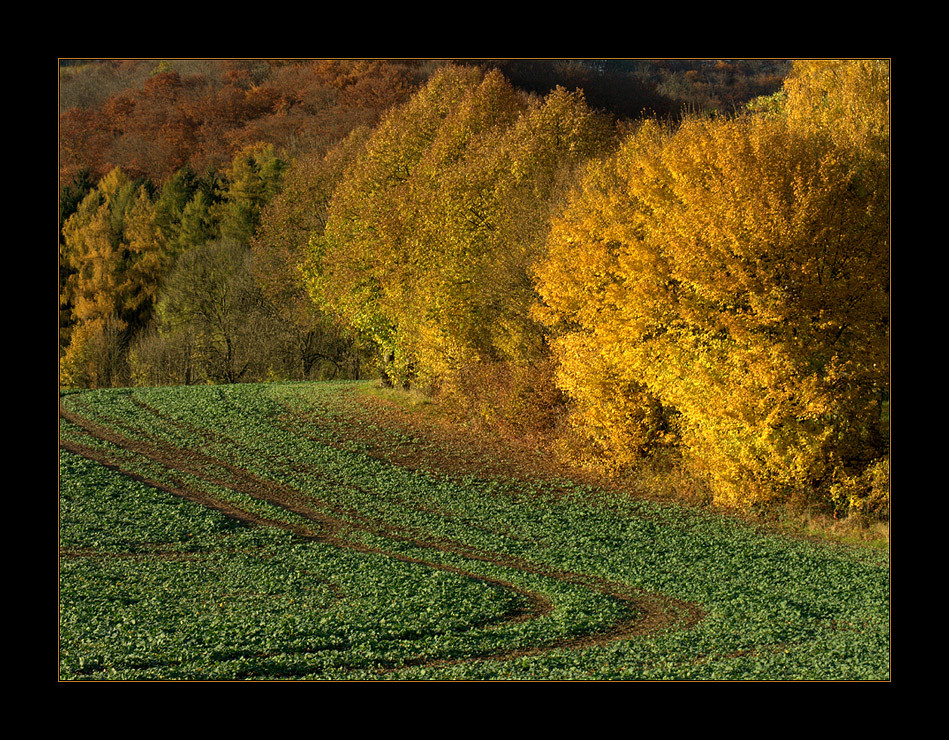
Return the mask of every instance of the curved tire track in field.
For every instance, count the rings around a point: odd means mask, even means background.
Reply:
[[[402,666],[429,665],[508,659],[566,648],[581,648],[673,628],[688,629],[702,619],[703,613],[696,605],[582,573],[572,572],[503,553],[476,548],[455,540],[388,523],[324,499],[317,499],[276,481],[263,479],[251,472],[201,450],[176,446],[138,427],[112,420],[111,425],[95,422],[67,409],[60,403],[60,415],[94,439],[117,447],[116,451],[68,440],[60,440],[61,448],[97,462],[131,478],[251,524],[281,528],[301,537],[364,553],[385,555],[402,561],[451,572],[512,591],[527,603],[519,612],[505,615],[504,621],[519,621],[541,617],[554,611],[552,603],[543,594],[457,566],[356,542],[348,535],[367,533],[422,548],[581,586],[627,604],[638,616],[600,631],[531,648],[494,651],[458,660],[422,659],[405,661],[381,670],[396,670]],[[186,481],[189,476],[251,497],[295,514],[303,523],[293,523],[260,516]],[[121,453],[130,453],[158,464],[166,470],[161,481],[135,471]],[[142,410],[160,417],[162,421],[232,446],[239,445],[212,430],[190,428],[137,401]],[[327,478],[321,471],[290,465],[296,471]],[[133,437],[117,431],[124,427]]]

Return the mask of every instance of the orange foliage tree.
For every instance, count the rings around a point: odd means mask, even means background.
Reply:
[[[244,147],[264,142],[295,155],[310,152],[323,153],[359,125],[373,125],[384,110],[406,99],[424,72],[409,62],[378,60],[205,60],[94,62],[75,72],[63,84],[79,85],[86,76],[90,80],[109,69],[110,93],[89,100],[67,95],[60,116],[60,184],[68,183],[85,168],[98,180],[117,165],[134,177],[145,177],[158,186],[186,165],[202,175],[223,170]]]

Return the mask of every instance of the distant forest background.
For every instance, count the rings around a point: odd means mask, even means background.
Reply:
[[[802,497],[848,511],[888,511],[889,315],[889,66],[885,61],[690,60],[575,60],[135,60],[59,60],[59,378],[65,388],[369,377],[422,391],[499,434],[541,438],[578,463],[609,472],[658,458],[686,467],[721,503],[741,505]]]
[[[791,66],[788,60],[179,60],[60,60],[60,186],[68,186],[83,174],[95,182],[114,167],[121,167],[132,179],[141,178],[158,187],[184,166],[204,175],[221,175],[238,151],[246,145],[265,142],[292,158],[325,151],[359,125],[373,125],[386,109],[406,100],[434,71],[447,64],[483,65],[500,70],[516,88],[543,96],[558,86],[583,90],[589,106],[626,120],[648,115],[677,118],[683,111],[718,110],[731,113],[753,98],[778,91]]]

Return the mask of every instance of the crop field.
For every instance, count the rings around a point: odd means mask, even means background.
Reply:
[[[75,680],[890,680],[890,579],[887,553],[782,535],[706,511],[600,490],[569,480],[482,474],[410,464],[434,443],[353,408],[363,383],[273,383],[65,392],[60,397],[59,504],[59,679]]]

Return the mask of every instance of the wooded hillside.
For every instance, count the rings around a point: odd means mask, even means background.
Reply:
[[[470,61],[360,60],[60,61],[60,384],[81,387],[372,377],[428,393],[499,434],[536,435],[579,464],[607,472],[674,458],[726,505],[815,501],[839,511],[887,516],[889,501],[889,63],[885,61],[678,60]]]

